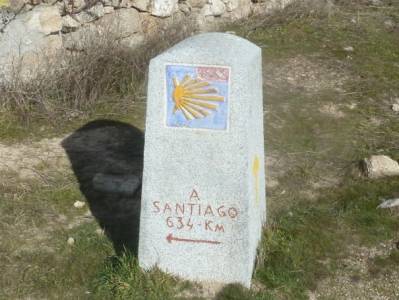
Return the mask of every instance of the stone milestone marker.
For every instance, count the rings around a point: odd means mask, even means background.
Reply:
[[[155,58],[150,62],[144,160],[144,167],[139,247],[139,264],[146,269],[156,266],[165,271],[189,280],[212,281],[227,283],[238,282],[250,287],[257,248],[266,214],[264,167],[264,154],[261,49],[248,41],[233,35],[218,33],[206,33],[186,39]]]

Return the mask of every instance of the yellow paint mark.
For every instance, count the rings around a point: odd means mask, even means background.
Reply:
[[[258,205],[259,203],[259,180],[260,162],[259,158],[256,154],[253,161],[252,170],[252,174],[254,178],[255,182],[256,202]]]

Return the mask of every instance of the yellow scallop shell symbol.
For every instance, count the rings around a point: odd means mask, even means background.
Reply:
[[[218,106],[218,102],[224,102],[224,97],[217,94],[218,92],[216,89],[211,87],[210,83],[197,79],[193,79],[187,74],[180,83],[176,77],[173,78],[174,89],[172,97],[175,104],[173,112],[174,113],[179,110],[182,112],[187,120],[198,119],[208,116],[211,112],[216,110]]]

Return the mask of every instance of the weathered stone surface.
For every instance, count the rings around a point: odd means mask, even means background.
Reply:
[[[86,46],[87,48],[88,41],[95,33],[94,28],[91,26],[82,26],[79,31],[74,31],[62,35],[63,47],[68,50],[79,51],[83,50]]]
[[[180,3],[179,6],[180,11],[182,11],[186,16],[190,14],[191,12],[191,7],[186,3]]]
[[[104,14],[110,14],[114,12],[114,7],[110,6],[104,6]]]
[[[142,34],[142,30],[140,16],[137,10],[133,9],[118,9],[114,13],[105,15],[102,18],[94,22],[81,27],[79,31],[69,33],[63,35],[63,41],[65,49],[80,51],[91,44],[91,40],[101,36],[102,38],[113,39],[125,46],[133,48],[142,43],[144,38]]]
[[[15,18],[15,13],[14,13],[11,11],[3,9],[4,10],[0,10],[0,30],[1,30]]]
[[[390,176],[399,176],[399,166],[398,162],[385,155],[374,155],[364,160],[364,165],[367,176],[371,178],[380,178]]]
[[[253,10],[252,11],[253,6],[251,2],[247,0],[231,0],[233,1],[229,1],[229,7],[231,8],[230,19],[235,20],[237,20],[248,17],[252,14]],[[264,14],[267,12],[265,11],[262,13]]]
[[[255,15],[263,15],[266,13],[270,13],[270,12],[275,10],[282,9],[286,6],[291,2],[294,0],[271,0],[269,1],[253,1],[257,3],[256,4],[252,6],[252,13]]]
[[[63,5],[66,12],[71,13],[76,13],[80,12],[86,7],[86,3],[85,0],[72,0],[74,1],[68,0],[63,0]]]
[[[55,6],[61,16],[67,15],[66,14],[66,8],[63,2],[58,2],[52,6]]]
[[[142,11],[146,12],[150,11],[151,4],[150,0],[133,0],[132,2],[132,6],[140,11]]]
[[[223,14],[225,12],[226,8],[224,4],[221,0],[209,0],[207,4],[202,8],[202,14],[205,16],[219,16]]]
[[[0,77],[8,77],[13,69],[18,65],[22,67],[21,73],[25,77],[37,71],[38,64],[43,61],[42,58],[48,54],[54,53],[62,47],[60,35],[56,35],[46,36],[51,33],[55,33],[60,31],[62,27],[62,21],[58,11],[55,7],[43,6],[36,7],[31,11],[16,16],[4,29],[2,34],[0,34]]]
[[[87,12],[97,18],[102,18],[100,17],[104,16],[104,8],[102,3],[101,2],[97,2],[96,5],[93,6],[88,9]]]
[[[121,0],[111,0],[112,4],[113,7],[118,8],[120,7]]]
[[[252,4],[250,0],[225,0],[224,2],[226,7],[226,11],[229,12],[229,18],[233,20],[244,18],[250,15],[252,11]]]
[[[59,1],[57,0],[43,0],[43,3],[50,4],[48,5],[53,5]]]
[[[132,2],[129,0],[120,0],[119,5],[120,8],[131,8],[132,6]]]
[[[82,24],[91,22],[97,19],[95,16],[93,16],[85,11],[83,11],[79,13],[73,16],[79,23],[83,23]]]
[[[265,201],[263,115],[261,57],[261,49],[248,41],[233,35],[217,33],[209,33],[195,36],[185,40],[152,60],[150,64],[147,108],[139,251],[139,263],[145,269],[155,266],[185,279],[228,283],[235,282],[250,286],[257,246],[260,239],[262,224],[265,220]],[[189,93],[199,93],[190,98]]]
[[[201,8],[205,6],[206,3],[207,5],[207,0],[187,0],[187,4],[191,6],[193,8]]]
[[[19,12],[23,7],[25,5],[25,1],[23,0],[10,0],[9,3],[9,7],[11,10],[11,11],[15,12]]]
[[[100,20],[96,23],[99,27],[112,29],[113,32],[117,33],[118,37],[124,38],[129,37],[135,34],[142,32],[141,22],[140,15],[138,11],[134,9],[119,9],[121,10],[116,10],[114,14],[110,15],[106,15]]]
[[[62,18],[62,31],[65,32],[75,31],[77,29],[81,26],[81,24],[70,16],[71,15],[67,15],[63,17]]]
[[[87,10],[85,10],[75,15],[76,20],[81,23],[88,23],[98,19],[104,16],[104,8],[102,4],[103,3],[97,3],[97,4],[93,6]]]
[[[36,31],[42,33],[46,35],[60,31],[62,27],[62,21],[61,17],[57,8],[52,6],[37,6],[31,11],[25,14],[21,15],[26,27],[31,31]]]
[[[167,17],[172,15],[178,8],[178,0],[154,0],[156,1],[152,1],[151,6],[150,13],[155,16],[162,17]]]

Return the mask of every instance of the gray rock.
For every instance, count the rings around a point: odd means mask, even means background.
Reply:
[[[50,6],[41,5],[36,7],[31,11],[25,14],[20,15],[22,20],[27,28],[31,31],[36,31],[47,35],[61,31],[62,27],[62,21],[60,13],[56,7]]]
[[[178,8],[178,0],[153,0],[151,4],[150,13],[155,16],[162,17],[167,17],[172,15]]]
[[[23,8],[25,4],[25,0],[10,0],[9,3],[9,9],[12,11],[17,13],[17,12],[21,11],[22,7]]]
[[[97,4],[93,6],[86,10],[82,11],[74,16],[77,21],[83,24],[86,23],[92,22],[104,16],[104,8],[102,4],[103,3],[97,3]]]
[[[97,19],[96,17],[92,15],[85,11],[81,11],[80,13],[74,15],[74,17],[79,23],[83,24],[91,22]]]
[[[399,112],[399,103],[394,103],[392,106],[392,110],[395,112]]]
[[[363,162],[366,174],[370,178],[379,178],[391,176],[399,176],[399,166],[398,162],[385,155],[374,155],[369,158],[365,158]]]
[[[59,1],[57,0],[42,0],[44,4],[45,3],[51,5],[53,5]]]
[[[393,30],[396,26],[395,22],[393,20],[389,19],[385,21],[384,20],[384,25],[386,29],[391,30]]]
[[[55,6],[61,16],[65,16],[67,12],[66,13],[66,8],[64,3],[62,2],[58,2],[52,6],[54,6],[54,8]]]
[[[68,50],[75,51],[80,51],[84,50],[87,46],[87,41],[91,38],[93,34],[95,34],[94,28],[91,26],[83,26],[77,31],[73,31],[62,35],[63,45],[64,48]]]
[[[101,18],[80,28],[80,30],[63,35],[63,41],[65,49],[81,51],[91,44],[91,41],[99,37],[113,39],[117,42],[125,46],[133,48],[139,45],[143,42],[144,38],[142,34],[140,15],[138,11],[134,9],[119,9],[114,11],[114,13],[105,15]]]
[[[150,0],[133,0],[132,2],[132,6],[140,11],[147,12],[149,12],[151,7],[151,3]]]
[[[1,30],[15,18],[15,13],[11,11],[4,9],[2,10],[0,10],[0,30]]]
[[[131,8],[132,6],[132,2],[129,0],[120,0],[119,7],[120,8]]]
[[[394,198],[396,199],[389,199],[382,202],[377,208],[391,208],[399,206],[399,198]]]
[[[120,7],[121,0],[111,0],[112,4],[113,7],[118,8]]]
[[[85,7],[86,9],[86,4],[85,0],[72,0],[74,1],[67,0],[63,0],[62,3],[66,12],[74,14],[77,13],[81,12]]]
[[[207,5],[207,0],[188,0],[186,1],[189,6],[193,8],[201,8],[205,6],[206,3]]]
[[[351,46],[347,46],[343,48],[344,51],[349,52],[353,52],[354,50],[355,49]]]
[[[241,283],[246,286],[250,286],[257,248],[266,214],[264,166],[264,154],[261,49],[248,41],[233,35],[218,33],[209,33],[195,36],[185,40],[153,59],[150,64],[149,75],[140,230],[139,263],[145,270],[155,266],[165,271],[189,280],[230,283]]]
[[[209,0],[207,4],[203,7],[201,11],[204,16],[219,16],[223,14],[226,10],[226,8],[224,4],[221,0]]]
[[[62,17],[62,32],[65,32],[63,33],[74,31],[78,29],[81,25],[79,22],[74,19],[69,15],[65,15],[67,16]]]
[[[126,38],[142,32],[142,29],[140,15],[138,11],[134,9],[120,9],[115,11],[115,13],[111,15],[110,14],[106,15],[95,23],[100,27],[104,29],[109,29],[117,34],[119,39],[122,38]]]
[[[104,14],[110,14],[114,12],[114,7],[110,6],[104,6]]]
[[[100,18],[104,16],[104,7],[102,3],[101,2],[97,2],[96,5],[93,6],[88,9],[87,12],[92,15],[96,17],[96,18]]]
[[[230,13],[229,16],[231,20],[236,20],[244,18],[249,16],[252,12],[252,3],[246,0],[227,0],[224,2],[226,7],[226,11]],[[263,12],[266,13],[266,11]]]
[[[179,4],[179,8],[181,12],[182,11],[186,16],[190,14],[191,12],[191,7],[186,3],[183,3]]]
[[[0,33],[0,77],[8,78],[12,71],[17,65],[21,65],[21,74],[24,78],[28,79],[30,75],[35,72],[40,62],[43,61],[44,57],[59,50],[62,46],[60,35],[48,35],[59,32],[62,27],[62,19],[56,7],[48,6],[37,6],[30,12],[18,14],[3,30],[3,34]]]

